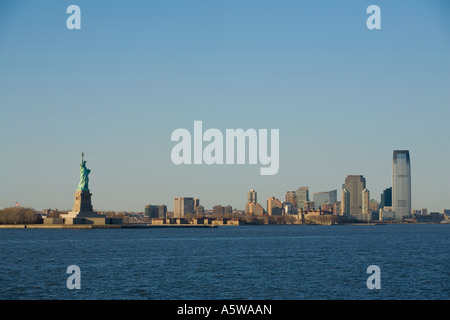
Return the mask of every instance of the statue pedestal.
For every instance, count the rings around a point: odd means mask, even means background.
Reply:
[[[72,212],[87,212],[85,213],[93,212],[93,207],[91,201],[91,197],[92,195],[89,190],[76,190],[75,194],[74,192],[75,200]]]
[[[93,211],[93,207],[91,201],[91,194],[89,190],[76,190],[75,195],[75,201],[73,207],[73,211],[71,211],[66,214],[61,214],[60,217],[64,219],[64,224],[89,224],[100,225],[111,224],[110,219],[105,217],[105,216]]]

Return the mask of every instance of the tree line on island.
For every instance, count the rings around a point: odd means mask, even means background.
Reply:
[[[0,210],[0,224],[39,224],[43,223],[43,219],[41,215],[37,213],[34,209],[30,208],[22,207],[11,207],[5,208]]]

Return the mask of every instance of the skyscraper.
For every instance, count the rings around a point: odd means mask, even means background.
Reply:
[[[362,212],[362,193],[366,186],[366,182],[365,178],[361,175],[348,175],[345,180],[344,188],[348,191],[349,195],[349,207],[345,210],[351,215],[360,215]]]
[[[385,189],[381,195],[381,199],[380,208],[389,207],[393,206],[392,205],[392,187]]]
[[[291,203],[293,211],[297,212],[298,202],[297,195],[295,191],[287,191],[286,195],[285,196],[285,202]]]
[[[368,214],[371,212],[370,207],[370,194],[369,190],[365,189],[362,192],[362,214]]]
[[[341,208],[341,215],[345,215],[345,216],[349,215],[350,199],[350,195],[348,190],[344,188],[342,191]]]
[[[257,203],[257,193],[254,189],[250,189],[250,191],[248,193],[248,198],[247,203]]]
[[[318,208],[322,206],[322,204],[327,203],[332,204],[337,202],[337,190],[332,190],[334,191],[322,192],[315,192],[313,196],[314,201],[315,203],[315,207]]]
[[[408,150],[395,150],[393,154],[392,179],[392,201],[393,211],[395,215],[395,219],[400,219],[405,216],[409,216],[411,213],[411,177],[410,156]]]
[[[301,187],[296,190],[297,197],[298,209],[303,209],[306,207],[304,206],[305,202],[310,201],[309,198],[309,187],[305,186],[303,187]]]

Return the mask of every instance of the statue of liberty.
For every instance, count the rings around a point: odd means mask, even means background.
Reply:
[[[81,155],[82,156],[80,166],[80,181],[77,190],[89,190],[88,185],[89,180],[88,176],[91,171],[92,170],[87,169],[86,166],[86,161],[84,161],[84,152],[82,152]]]

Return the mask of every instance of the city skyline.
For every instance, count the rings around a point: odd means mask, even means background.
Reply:
[[[0,3],[0,103],[2,117],[0,127],[1,164],[0,208],[20,205],[38,210],[47,208],[70,209],[78,177],[78,156],[85,151],[88,167],[92,169],[90,185],[96,210],[143,211],[146,204],[166,204],[171,212],[174,197],[196,197],[206,209],[218,204],[245,209],[246,192],[254,187],[263,203],[272,196],[283,201],[285,193],[308,185],[310,198],[317,192],[336,190],[338,199],[346,175],[363,175],[371,197],[379,201],[382,191],[392,186],[392,150],[410,150],[412,158],[411,208],[440,211],[449,207],[450,176],[447,120],[450,116],[450,26],[446,13],[450,7],[447,1],[347,1],[343,3],[332,1],[173,1],[169,3],[148,1],[118,2],[79,0],[77,4],[81,10],[81,30],[69,30],[66,26],[68,2],[4,1]],[[279,170],[275,176],[260,176],[260,165],[175,165],[171,160],[171,133],[178,128],[192,129],[193,121],[202,121],[203,129],[215,128],[222,132],[229,128],[279,129]],[[368,30],[366,8],[372,4],[381,7],[381,30]]]
[[[385,197],[386,191],[395,189],[391,186],[386,188],[379,194],[375,196],[369,196],[370,192],[366,187],[366,178],[362,175],[347,175],[342,185],[341,194],[341,198],[337,197],[337,190],[329,191],[316,191],[313,193],[314,197],[326,194],[328,199],[336,199],[330,203],[342,202],[345,194],[349,197],[343,205],[348,207],[343,214],[358,215],[367,213],[370,201],[375,199],[381,206]],[[393,150],[394,155],[392,166],[392,185],[399,179],[397,175],[402,177],[407,173],[408,182],[406,186],[402,185],[399,187],[401,196],[397,196],[400,200],[408,203],[406,211],[394,206],[394,199],[392,190],[391,199],[393,211],[401,211],[400,216],[410,215],[412,210],[420,210],[424,209],[430,212],[440,212],[448,208],[441,208],[434,210],[423,206],[413,207],[410,205],[411,201],[411,174],[409,150]],[[176,217],[181,216],[180,212],[185,210],[184,207],[188,205],[187,213],[195,213],[195,208],[200,205],[204,207],[199,197],[191,196],[178,196],[173,198],[173,207],[167,205],[167,203],[162,203],[157,206],[164,206],[168,211],[173,212]],[[310,198],[309,193],[310,189],[309,186],[298,187],[296,191],[286,191],[285,196],[285,202],[291,202],[287,199],[290,194],[295,195],[296,206],[298,206],[298,210],[302,210],[301,198],[306,202],[310,202],[314,209],[319,209],[323,200],[318,203]],[[253,188],[247,192],[247,202],[242,206],[238,205],[235,209],[248,211],[247,204],[250,203],[260,204],[257,200],[257,191]],[[271,196],[267,197],[262,201],[267,202],[266,207],[262,206],[270,215],[269,201],[277,201],[280,205],[284,202],[279,200],[279,196],[270,192]],[[143,212],[147,210],[148,204],[144,204],[145,210],[128,210],[102,209],[102,211],[128,211]],[[228,204],[218,202],[213,204],[210,208],[206,206],[205,210],[211,210],[216,206],[230,206],[232,201]],[[48,206],[37,210],[51,209],[66,210],[65,208],[60,208]],[[406,161],[407,166],[405,167],[404,163],[397,165],[397,159]],[[19,202],[15,201],[15,206],[20,206]],[[358,197],[351,197],[350,194],[356,194]],[[157,198],[152,201],[160,202]]]
[[[380,195],[380,200],[370,196],[370,192],[366,187],[366,178],[362,175],[347,175],[341,190],[341,199],[337,199],[337,190],[321,192],[314,192],[314,199],[312,202],[309,196],[309,186],[304,186],[300,187],[295,191],[287,191],[285,195],[285,202],[281,201],[275,196],[271,196],[266,199],[266,207],[263,207],[257,200],[257,191],[252,188],[247,193],[247,201],[245,205],[245,209],[238,207],[236,210],[254,214],[253,209],[248,207],[250,203],[258,206],[269,215],[280,215],[284,209],[284,204],[290,204],[291,208],[289,214],[296,214],[302,210],[309,211],[320,210],[324,202],[330,205],[335,204],[339,204],[337,215],[344,215],[358,216],[370,214],[375,209],[370,209],[371,202],[375,201],[379,208],[391,207],[392,211],[396,213],[396,217],[402,217],[411,215],[413,210],[418,211],[422,211],[422,214],[427,214],[429,208],[411,208],[411,175],[409,150],[393,150],[392,185],[397,184],[396,188],[392,187],[386,188]],[[211,209],[204,207],[199,198],[191,197],[175,197],[173,200],[174,206],[171,212],[175,218],[183,217],[186,213],[193,214],[199,213],[203,214],[205,210],[214,212],[214,209],[218,207],[227,207],[232,208],[230,204],[226,205],[217,202]],[[137,212],[143,212],[148,216],[164,216],[168,208],[166,204],[154,205],[146,204],[143,211],[139,210]],[[395,206],[392,194],[393,189],[398,189],[396,198],[398,203],[406,203]],[[277,211],[272,212],[273,207],[278,207]],[[443,212],[449,209],[443,209],[436,212]],[[15,202],[16,207],[21,205],[17,202]],[[199,212],[196,209],[202,207]],[[407,180],[404,183],[405,175]],[[44,210],[53,208],[45,208]]]

